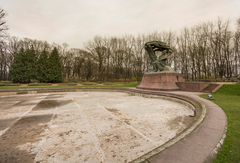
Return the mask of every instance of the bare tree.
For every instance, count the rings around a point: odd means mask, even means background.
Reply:
[[[173,53],[169,60],[169,64],[174,68],[174,70],[183,74],[187,80],[234,80],[240,73],[240,18],[237,22],[236,30],[230,30],[229,26],[230,22],[219,19],[215,22],[206,22],[190,28],[184,28],[180,33],[166,32],[157,32],[135,36],[133,35],[125,35],[121,37],[101,37],[97,36],[93,40],[89,41],[85,49],[70,49],[67,44],[60,45],[44,41],[25,38],[21,39],[14,37],[6,37],[6,31],[7,29],[4,10],[0,9],[0,80],[9,80],[9,71],[16,55],[22,49],[27,49],[34,48],[37,59],[44,49],[49,54],[55,46],[60,53],[61,61],[63,69],[63,75],[66,81],[77,80],[93,80],[97,81],[128,80],[140,80],[145,71],[149,70],[149,60],[144,50],[144,44],[148,41],[157,40],[165,42],[171,46]]]
[[[6,24],[6,19],[5,21],[6,16],[6,12],[2,9],[0,7],[0,38],[4,37],[6,34],[7,33],[5,33],[8,28]]]

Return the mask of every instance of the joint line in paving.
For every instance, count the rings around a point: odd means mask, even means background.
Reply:
[[[94,144],[95,147],[97,151],[100,155],[101,162],[104,162],[105,158],[105,155],[103,149],[102,149],[98,138],[92,127],[90,122],[89,122],[86,114],[82,111],[82,114],[81,115],[83,119],[86,123],[87,126],[85,127],[87,131],[88,130],[89,131],[91,139]],[[73,103],[80,109],[81,109],[80,105],[72,98]]]

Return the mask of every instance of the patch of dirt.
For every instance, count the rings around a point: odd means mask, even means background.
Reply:
[[[141,146],[144,148],[143,146],[148,146],[148,145],[147,141],[143,140],[140,135],[139,135],[132,130],[128,128],[126,128],[123,130],[119,128],[113,132],[111,132],[104,134],[100,137],[99,138],[101,147],[105,153],[105,161],[108,162],[130,162],[132,155],[134,155],[137,153],[142,153],[141,150],[142,150]]]
[[[3,111],[7,111],[12,109],[12,106],[15,106],[12,104],[3,104],[2,106],[1,104],[0,110]]]
[[[106,108],[106,110],[107,110],[116,116],[122,121],[129,125],[131,124],[132,119],[130,118],[126,115],[122,113],[118,110],[113,108]]]
[[[167,125],[169,126],[171,130],[180,130],[181,133],[182,128],[186,128],[190,127],[192,123],[194,120],[194,118],[192,117],[186,116],[182,117],[184,116],[178,116],[180,117],[176,117],[175,119],[169,121]],[[179,125],[182,124],[184,125]]]
[[[32,106],[36,104],[36,102],[29,101],[25,100],[26,101],[22,101],[14,105],[15,107],[18,106]]]
[[[12,118],[8,119],[0,119],[0,130],[3,130],[10,126],[17,118]]]
[[[9,98],[3,98],[5,99],[1,99],[0,107],[1,105],[0,110],[8,110],[12,109],[13,105],[14,106],[22,105],[20,104],[24,102],[22,101],[16,101],[18,100],[15,101]]]
[[[47,96],[46,99],[52,99],[61,98],[65,95],[61,94],[51,94]]]
[[[25,151],[18,149],[18,146],[21,145],[28,143],[33,143],[39,140],[41,136],[41,134],[46,126],[46,123],[50,121],[52,117],[52,115],[40,115],[38,116],[30,116],[24,117],[17,122],[8,130],[0,137],[0,162],[7,163],[16,163],[14,162],[29,163],[34,162],[35,155],[30,153],[30,151]]]
[[[31,101],[37,99],[37,96],[13,96],[11,97],[4,97],[0,98],[0,104],[1,102],[0,107],[1,105],[0,109],[3,110],[7,110],[12,109],[12,107],[24,106],[28,106],[33,105],[36,103]]]
[[[185,118],[184,116],[183,123],[184,125],[185,123],[187,129],[189,127],[192,126],[193,123],[196,119],[196,117],[188,116],[186,116]]]
[[[64,100],[58,101],[60,100],[43,100],[37,104],[33,109],[33,111],[39,110],[54,109],[55,107],[59,107],[60,106],[66,105],[72,102],[72,100]]]

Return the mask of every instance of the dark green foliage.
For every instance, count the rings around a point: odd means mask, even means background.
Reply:
[[[48,51],[44,50],[39,54],[39,58],[38,56],[35,52],[33,48],[29,49],[26,50],[22,49],[21,49],[19,53],[16,54],[15,58],[10,70],[11,76],[12,81],[16,83],[29,83],[33,80],[38,80],[39,82],[46,83],[59,83],[63,81],[62,75],[62,71],[61,62],[57,48],[54,48],[49,56]]]
[[[49,69],[48,69],[49,71],[48,82],[53,83],[59,83],[63,81],[62,73],[62,69],[59,53],[57,49],[58,48],[54,48],[48,60],[48,65]]]
[[[43,53],[42,51],[37,62],[37,80],[42,83],[45,83],[49,81],[49,72],[50,70],[48,58],[48,52],[45,50],[43,50]]]
[[[25,50],[23,49],[22,48],[18,54],[16,54],[16,55],[10,71],[12,80],[15,83],[30,83],[32,79],[35,79],[36,75],[36,56],[33,48],[23,51]]]

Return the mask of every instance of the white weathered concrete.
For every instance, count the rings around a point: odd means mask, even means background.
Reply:
[[[186,106],[176,102],[163,99],[156,99],[130,95],[126,93],[110,92],[78,92],[74,93],[67,93],[60,95],[52,96],[47,100],[64,101],[68,102],[49,109],[41,109],[27,113],[28,115],[53,114],[51,121],[47,123],[47,127],[41,135],[41,140],[34,142],[29,142],[17,148],[28,151],[36,155],[35,161],[44,162],[128,162],[142,155],[163,144],[174,137],[186,128],[185,118],[193,114],[192,110]],[[41,97],[35,98],[35,102],[39,100],[45,100],[47,99],[44,95],[44,99]]]

